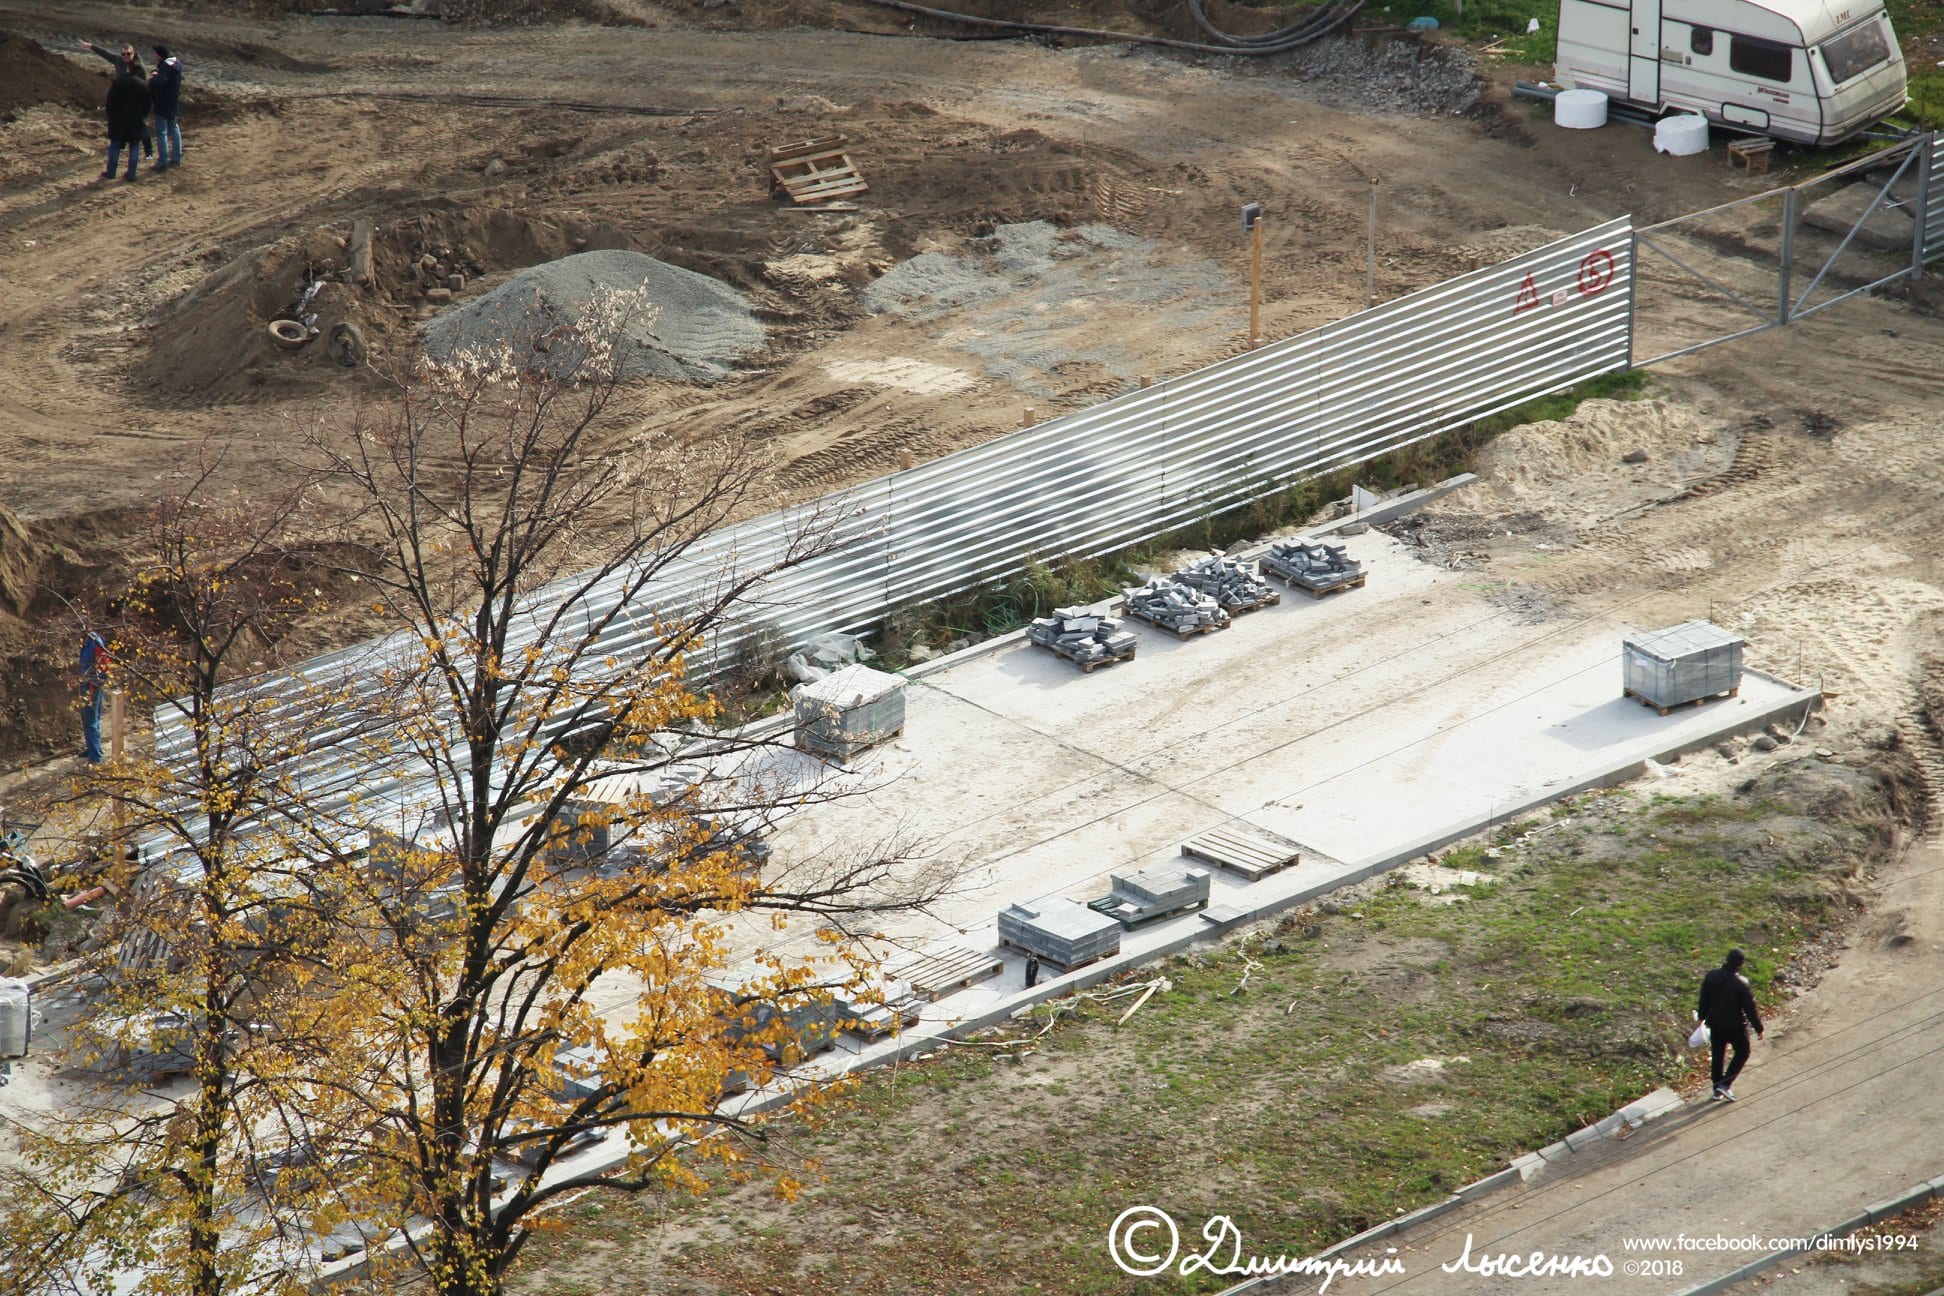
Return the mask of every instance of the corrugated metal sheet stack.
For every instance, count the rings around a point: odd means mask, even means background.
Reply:
[[[841,669],[822,680],[802,686],[796,695],[796,742],[799,748],[844,759],[901,733],[905,723],[904,678],[854,663]]]
[[[1183,637],[1227,627],[1232,619],[1216,599],[1190,586],[1165,578],[1156,577],[1141,586],[1124,589],[1124,608],[1128,614],[1163,629],[1172,631]]]
[[[998,913],[998,930],[1001,941],[1064,967],[1079,966],[1119,952],[1122,927],[1117,920],[1069,899],[1054,897],[1009,905]]]
[[[1173,579],[1213,597],[1229,612],[1245,612],[1280,601],[1280,594],[1262,580],[1255,563],[1214,555],[1194,562],[1176,573]]]
[[[1083,607],[1057,608],[1051,617],[1035,619],[1027,628],[1027,639],[1074,661],[1087,671],[1104,661],[1130,659],[1134,656],[1137,640],[1133,633],[1122,629],[1119,619],[1094,613]]]
[[[1744,639],[1706,621],[1689,621],[1666,629],[1629,635],[1623,639],[1623,693],[1663,710],[1705,698],[1738,692],[1741,679]]]
[[[1287,542],[1274,544],[1262,560],[1263,570],[1314,593],[1321,593],[1361,580],[1364,574],[1361,565],[1348,558],[1345,546],[1320,543]]]

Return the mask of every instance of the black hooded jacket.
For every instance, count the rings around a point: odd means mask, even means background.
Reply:
[[[151,98],[147,85],[137,76],[124,72],[115,78],[108,91],[106,102],[109,139],[114,142],[125,144],[139,143],[145,132],[145,123],[150,110]]]
[[[1715,1038],[1744,1034],[1750,1024],[1759,1033],[1763,1027],[1749,983],[1737,972],[1724,965],[1708,972],[1701,983],[1696,1012]]]

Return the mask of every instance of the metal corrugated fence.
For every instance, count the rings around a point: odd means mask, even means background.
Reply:
[[[1944,257],[1944,131],[1930,135],[1924,191],[1925,196],[1923,260],[1927,263]]]
[[[1031,562],[1102,555],[1272,493],[1297,481],[1361,462],[1604,372],[1626,369],[1630,361],[1633,275],[1631,221],[1619,219],[1308,332],[788,511],[710,533],[613,621],[594,656],[638,661],[658,643],[657,620],[696,599],[727,570],[766,570],[811,517],[826,519],[840,545],[766,580],[691,660],[699,672],[728,661],[752,635],[797,647],[819,632],[866,630],[897,606],[941,598],[1016,572]],[[376,642],[307,663],[292,674],[314,680],[365,674],[397,653]],[[317,743],[311,787],[373,786],[356,766]],[[623,572],[594,588],[587,601],[593,616],[613,608],[629,578]],[[287,678],[254,684],[296,697],[302,690]],[[157,711],[158,743],[169,743],[168,727],[168,717]],[[555,594],[542,590],[531,605],[541,610]]]

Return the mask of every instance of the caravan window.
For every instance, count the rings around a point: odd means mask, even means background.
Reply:
[[[1792,51],[1790,47],[1771,41],[1738,35],[1733,35],[1730,44],[1730,66],[1734,71],[1759,78],[1786,83],[1792,79]]]
[[[1690,40],[1691,53],[1701,55],[1711,55],[1714,47],[1713,30],[1709,28],[1697,26],[1691,29]]]
[[[1832,82],[1840,84],[1886,61],[1890,54],[1879,23],[1873,20],[1847,33],[1826,41],[1821,48]]]

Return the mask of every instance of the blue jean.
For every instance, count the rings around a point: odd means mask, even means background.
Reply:
[[[97,685],[89,688],[83,696],[81,711],[85,759],[91,764],[100,764],[103,759],[100,726],[103,705],[104,689]]]
[[[134,141],[124,144],[112,140],[108,145],[106,176],[111,176],[116,172],[121,148],[125,147],[128,151],[126,178],[136,177],[140,155],[140,141]]]
[[[156,169],[179,165],[181,160],[181,137],[178,118],[155,113],[153,120],[156,143]]]

